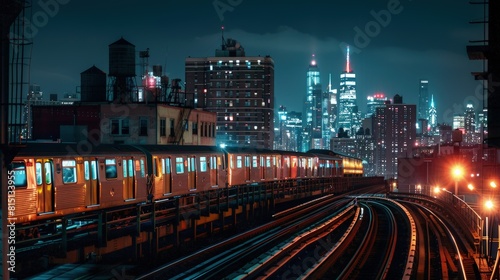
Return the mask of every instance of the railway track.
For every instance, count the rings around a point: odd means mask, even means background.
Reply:
[[[242,264],[250,263],[254,259],[288,238],[295,236],[301,229],[308,228],[311,224],[322,220],[330,216],[335,216],[347,208],[351,200],[331,197],[326,197],[303,205],[298,206],[292,211],[288,211],[288,215],[277,214],[277,220],[237,236],[181,259],[162,266],[149,273],[140,276],[136,279],[221,279],[241,268]]]

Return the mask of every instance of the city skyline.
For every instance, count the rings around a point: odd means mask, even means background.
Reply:
[[[160,64],[171,78],[180,78],[184,81],[184,61],[186,57],[203,57],[212,55],[213,49],[219,46],[221,36],[220,27],[225,26],[224,37],[239,40],[252,55],[272,55],[276,65],[275,109],[283,104],[291,111],[300,111],[304,94],[304,77],[311,55],[315,54],[324,81],[332,74],[334,86],[339,84],[338,74],[344,69],[346,44],[351,46],[351,63],[353,71],[357,73],[357,92],[360,111],[366,112],[366,97],[382,91],[390,98],[396,94],[404,96],[406,103],[417,104],[419,79],[429,79],[429,94],[434,96],[439,122],[451,123],[453,114],[462,111],[471,98],[479,110],[482,103],[476,91],[480,83],[469,74],[481,67],[479,62],[468,61],[465,49],[470,40],[481,40],[482,26],[470,25],[469,21],[482,19],[482,9],[466,2],[446,1],[435,3],[428,1],[354,1],[330,6],[315,0],[305,5],[301,2],[290,2],[286,7],[262,1],[216,1],[167,2],[138,6],[124,0],[121,4],[69,1],[54,7],[43,7],[38,3],[33,3],[33,24],[37,31],[30,34],[33,41],[30,83],[39,84],[47,97],[50,93],[73,93],[80,84],[80,73],[94,65],[109,74],[107,46],[122,36],[137,46],[137,51],[150,49],[150,65]],[[45,22],[41,16],[44,12],[46,16]]]

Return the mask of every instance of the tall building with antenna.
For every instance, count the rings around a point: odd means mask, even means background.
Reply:
[[[339,98],[338,111],[338,129],[342,128],[344,131],[348,131],[349,135],[352,136],[356,133],[360,126],[359,121],[356,102],[356,74],[352,70],[350,64],[350,58],[349,45],[347,48],[346,62],[346,66],[345,70],[341,73],[340,78]]]
[[[429,122],[430,128],[433,132],[434,131],[438,124],[437,123],[437,111],[434,100],[433,95],[431,95],[431,100],[429,110]]]

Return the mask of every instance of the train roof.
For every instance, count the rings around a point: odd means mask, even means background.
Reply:
[[[61,157],[70,156],[89,156],[97,154],[123,155],[130,153],[140,153],[149,152],[151,153],[166,152],[174,154],[181,153],[196,153],[207,152],[214,153],[221,152],[221,150],[215,146],[194,146],[172,145],[139,145],[117,144],[106,144],[92,145],[87,142],[83,143],[30,143],[18,146],[13,146],[9,149],[12,154],[16,156],[35,156],[39,157],[50,156],[57,156]]]
[[[12,146],[11,151],[18,156],[33,156],[35,155],[39,157],[50,156],[89,156],[95,154],[109,154],[140,153],[140,150],[130,145],[121,145],[105,144],[93,145],[87,142],[83,143],[30,143],[18,146]]]
[[[215,146],[201,145],[197,146],[193,145],[132,145],[142,150],[143,149],[149,152],[154,153],[180,153],[184,154],[191,153],[220,153],[223,151],[219,147]]]
[[[307,152],[307,153],[320,154],[333,156],[340,157],[351,158],[355,159],[359,159],[359,158],[342,153],[336,152],[331,150],[321,149],[312,149]]]

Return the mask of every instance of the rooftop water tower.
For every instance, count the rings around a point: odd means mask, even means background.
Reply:
[[[111,100],[115,102],[126,103],[133,101],[137,101],[135,78],[136,75],[135,70],[136,65],[135,56],[135,45],[134,45],[127,41],[123,38],[124,37],[109,45],[109,72],[111,92],[112,94]]]

